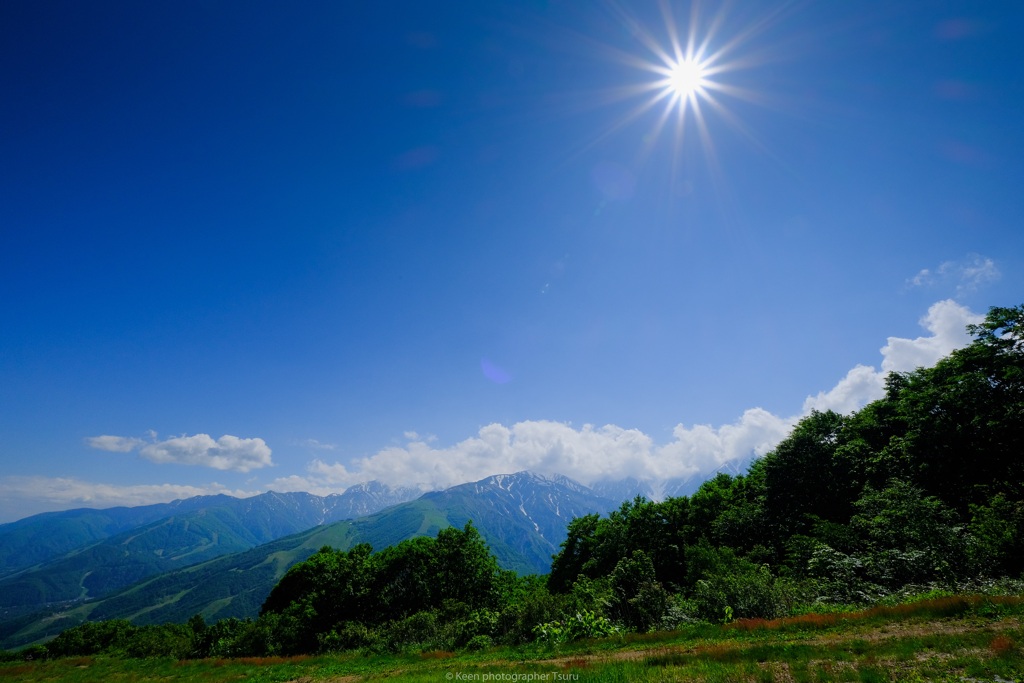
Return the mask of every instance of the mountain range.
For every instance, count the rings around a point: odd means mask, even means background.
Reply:
[[[16,572],[0,580],[0,647],[15,647],[39,640],[83,621],[124,618],[139,624],[186,620],[196,613],[209,620],[255,616],[267,595],[287,569],[325,545],[345,550],[364,541],[379,549],[416,536],[432,536],[447,525],[460,527],[472,520],[503,568],[523,573],[546,573],[573,517],[611,511],[620,503],[563,476],[547,477],[525,472],[491,477],[385,506],[387,502],[414,494],[371,483],[332,497],[269,493],[247,499],[214,496],[168,504],[169,517],[152,519],[158,510],[78,511],[50,513],[0,527],[0,548],[11,538],[20,540],[25,529],[44,530],[46,520],[83,535],[109,533],[106,537]],[[339,522],[334,520],[355,510],[370,510],[375,512]],[[143,524],[125,530],[132,511]]]
[[[171,519],[186,520],[191,515],[211,514],[220,518],[231,527],[227,537],[218,539],[218,543],[206,543],[203,539],[213,540],[196,529],[192,533],[198,546],[211,545],[213,550],[222,544],[226,548],[239,545],[220,554],[252,546],[320,524],[368,515],[389,506],[418,497],[422,492],[408,488],[393,488],[377,482],[354,485],[342,493],[321,497],[306,493],[281,493],[269,492],[249,498],[237,498],[225,495],[199,496],[167,503],[133,507],[118,507],[100,510],[85,508],[39,514],[0,526],[0,579],[47,562],[127,532],[135,532],[152,523],[162,524]],[[182,542],[174,541],[172,547],[182,546]]]

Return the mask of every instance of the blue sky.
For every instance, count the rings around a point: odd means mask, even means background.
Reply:
[[[706,474],[726,462],[768,449],[811,406],[849,410],[876,396],[883,372],[930,362],[965,341],[961,327],[991,306],[1022,303],[1022,235],[1024,7],[1015,2],[718,3],[592,2],[468,3],[84,3],[12,1],[0,6],[0,453],[0,522],[47,509],[150,502],[210,491],[337,490],[366,478],[430,487],[528,467],[594,481],[630,473],[656,477]],[[681,105],[669,96],[648,107],[661,51],[671,52],[672,30],[708,43],[704,94],[688,101],[681,140],[676,127]]]

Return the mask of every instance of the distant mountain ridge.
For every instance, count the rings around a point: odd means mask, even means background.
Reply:
[[[371,514],[391,505],[414,499],[423,493],[416,489],[388,486],[379,482],[372,481],[351,486],[342,493],[319,496],[307,493],[283,493],[269,492],[248,498],[238,498],[222,494],[188,498],[165,503],[133,507],[116,507],[104,509],[79,508],[65,511],[42,513],[0,525],[0,578],[58,557],[77,549],[159,520],[208,508],[223,507],[239,510],[244,517],[260,506],[278,509],[284,517],[294,519],[302,528]],[[292,533],[299,529],[291,529],[284,533]],[[277,504],[268,503],[272,498]]]
[[[471,519],[503,567],[523,573],[547,573],[552,557],[566,536],[566,527],[573,517],[594,513],[605,513],[619,506],[619,502],[597,496],[592,490],[563,476],[546,477],[526,472],[508,475],[500,475],[424,495],[357,519],[324,524],[255,547],[157,574],[95,600],[65,604],[47,613],[11,615],[0,623],[0,647],[17,647],[86,620],[127,618],[139,623],[183,621],[200,612],[207,620],[255,616],[265,597],[288,568],[326,544],[344,550],[364,541],[379,549],[416,536],[433,536],[446,526],[462,526]],[[0,595],[7,594],[9,588],[0,581]]]
[[[80,508],[63,511],[42,513],[0,525],[0,578],[40,563],[94,542],[175,514],[188,512],[235,498],[221,494],[210,496],[200,496],[166,503],[132,507],[117,507],[105,509]]]
[[[75,510],[62,513],[46,513],[0,527],[0,566],[6,566],[6,575],[0,578],[0,619],[48,604],[100,597],[156,574],[252,548],[284,536],[324,524],[362,516],[419,496],[419,491],[372,482],[352,487],[343,493],[322,497],[307,493],[266,493],[245,499],[223,495],[198,497],[161,505],[105,510]]]

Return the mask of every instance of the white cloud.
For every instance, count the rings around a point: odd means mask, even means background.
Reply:
[[[337,448],[336,444],[331,443],[321,442],[317,439],[309,438],[302,442],[301,445],[316,450],[334,450]]]
[[[135,485],[117,485],[89,482],[74,478],[33,476],[0,476],[0,521],[14,520],[40,512],[80,507],[103,508],[118,506],[134,506],[168,502],[200,495],[226,494],[238,497],[247,497],[259,492],[232,490],[218,483],[213,483],[203,486],[193,486],[169,484]]]
[[[856,366],[830,390],[806,398],[802,410],[806,415],[813,409],[821,411],[832,410],[842,413],[848,413],[884,396],[884,379],[891,372],[908,372],[920,367],[930,367],[954,350],[969,344],[970,336],[965,329],[967,325],[980,323],[985,318],[952,300],[944,300],[933,304],[918,323],[932,334],[913,339],[890,337],[880,351],[882,358],[880,369],[863,365]]]
[[[493,423],[480,429],[477,435],[447,447],[433,447],[422,441],[382,449],[373,455],[345,464],[313,460],[305,477],[293,476],[275,480],[269,487],[275,490],[304,490],[323,493],[339,491],[355,483],[376,479],[391,484],[432,490],[482,478],[496,473],[529,470],[544,474],[563,474],[588,484],[604,479],[681,477],[711,473],[724,464],[765,453],[781,440],[792,426],[792,420],[779,418],[761,409],[751,409],[735,422],[715,428],[709,425],[677,426],[669,443],[659,447],[642,431],[610,425],[599,427],[587,424],[578,429],[567,424],[549,421],[526,421],[507,426]]]
[[[883,356],[881,367],[886,374],[892,371],[902,372],[914,370],[919,367],[929,367],[954,350],[969,344],[970,336],[965,329],[968,324],[976,324],[984,321],[984,316],[973,312],[952,300],[945,300],[933,304],[925,316],[918,322],[932,335],[911,339],[889,337],[885,346],[880,350]]]
[[[976,291],[984,285],[999,280],[1001,273],[993,259],[976,254],[970,254],[960,261],[945,261],[934,269],[924,268],[906,282],[909,287],[928,287],[941,286],[954,289],[958,297]]]
[[[271,457],[272,452],[262,438],[241,438],[230,435],[224,435],[216,440],[207,434],[198,434],[191,436],[182,436],[149,443],[137,438],[104,435],[85,439],[91,447],[116,452],[127,452],[138,449],[141,457],[157,463],[173,463],[205,466],[220,470],[232,470],[242,472],[273,465]]]
[[[86,444],[93,448],[113,452],[129,452],[145,444],[143,440],[137,438],[107,435],[91,437],[86,438]]]
[[[825,411],[830,410],[841,413],[848,413],[858,409],[870,401],[884,396],[884,382],[885,374],[869,366],[857,365],[831,389],[806,398],[803,405],[803,414],[809,414],[812,410]]]
[[[935,278],[930,269],[926,268],[920,271],[913,277],[907,281],[909,286],[925,286],[933,284],[935,282]]]
[[[215,441],[208,434],[197,434],[193,436],[182,436],[147,445],[140,449],[140,456],[157,463],[174,463],[205,466],[220,470],[232,470],[244,472],[272,465],[271,450],[261,438],[244,439],[226,434]]]
[[[880,368],[861,364],[853,368],[832,388],[806,398],[799,414],[783,418],[758,407],[747,410],[732,424],[676,426],[669,442],[658,446],[651,437],[638,430],[609,425],[599,427],[585,425],[578,429],[567,424],[549,421],[526,421],[507,426],[495,423],[482,427],[476,435],[447,447],[436,447],[417,439],[418,433],[405,433],[411,443],[385,448],[370,456],[343,463],[314,460],[303,477],[295,476],[276,480],[270,487],[281,490],[337,491],[355,483],[375,479],[394,485],[435,489],[475,480],[497,473],[529,470],[545,474],[562,473],[586,484],[629,477],[657,479],[709,475],[724,466],[767,453],[785,437],[797,420],[815,410],[849,413],[884,395],[884,377],[891,371],[907,371],[930,365],[970,340],[964,326],[984,319],[953,300],[935,302],[919,322],[930,334],[912,339],[890,337],[881,349]]]
[[[972,254],[967,261],[959,265],[959,276],[961,281],[957,289],[962,292],[972,291],[985,284],[996,281],[1001,277],[1001,273],[992,259],[982,257],[977,254]]]

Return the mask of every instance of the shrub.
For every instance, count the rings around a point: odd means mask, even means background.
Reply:
[[[401,620],[389,623],[382,631],[380,645],[390,652],[399,652],[413,645],[419,645],[423,647],[434,647],[434,649],[451,649],[446,647],[438,647],[439,626],[437,618],[434,612],[421,611]]]
[[[563,607],[566,601],[564,596],[551,594],[544,586],[532,590],[506,606],[497,616],[495,628],[499,642],[509,645],[520,645],[534,640],[536,636],[535,627],[538,624],[554,621],[563,613]]]
[[[619,633],[619,629],[606,618],[589,611],[583,611],[570,618],[563,621],[557,621],[540,624],[533,629],[537,638],[543,642],[554,645],[575,641],[580,639],[606,637]]]
[[[106,621],[87,623],[65,630],[46,645],[45,649],[51,657],[84,656],[125,649],[134,637],[139,628],[125,620],[119,619]]]
[[[333,652],[364,649],[375,649],[379,644],[379,635],[373,630],[358,622],[347,622],[339,628],[319,636],[319,652]]]
[[[477,635],[470,639],[468,643],[466,644],[465,649],[469,651],[479,651],[487,649],[493,646],[493,640],[489,635]]]
[[[790,612],[791,600],[785,585],[774,578],[767,566],[763,565],[756,569],[735,574],[717,575],[698,581],[693,594],[693,601],[696,608],[697,616],[708,621],[727,621],[733,618],[761,618],[770,619],[784,616]]]

